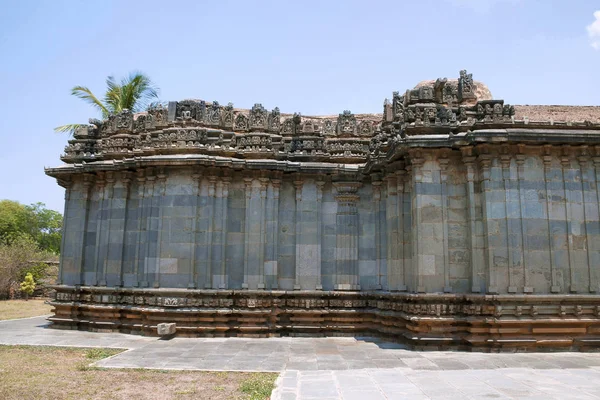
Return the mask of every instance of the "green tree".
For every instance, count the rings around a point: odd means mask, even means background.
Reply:
[[[118,113],[126,109],[136,112],[144,111],[150,106],[158,102],[158,95],[159,89],[156,87],[148,76],[140,72],[132,72],[129,76],[118,82],[113,76],[109,76],[106,81],[107,88],[102,100],[97,97],[90,89],[84,86],[76,86],[71,89],[71,94],[85,101],[101,112],[102,119],[106,119],[112,114]],[[65,132],[70,134],[74,133],[77,128],[88,126],[84,124],[68,124],[54,128],[55,132]]]
[[[29,205],[24,205],[18,202],[9,200],[0,200],[0,243],[9,245],[19,238],[28,238],[35,242],[41,250],[48,251],[57,254],[60,252],[62,221],[62,215],[54,210],[46,209],[44,203],[37,203]]]
[[[36,287],[36,283],[35,282],[32,274],[31,273],[27,273],[23,282],[21,282],[20,287],[21,293],[22,291],[25,295],[25,299],[28,300],[28,297],[33,294],[34,291]]]
[[[33,239],[37,242],[41,250],[49,251],[58,254],[60,250],[63,217],[60,213],[46,208],[44,203],[39,202],[25,207],[30,213],[30,218],[29,233]]]
[[[19,238],[27,235],[30,216],[30,214],[25,205],[15,201],[7,200],[0,200],[0,243],[10,244]]]

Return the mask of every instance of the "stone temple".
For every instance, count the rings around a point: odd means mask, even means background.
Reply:
[[[126,111],[78,130],[61,156],[65,164],[45,171],[66,189],[60,276],[55,289],[53,327],[157,335],[158,324],[175,323],[177,336],[379,336],[420,348],[450,348],[482,351],[540,349],[591,349],[600,347],[600,107],[512,106],[493,98],[487,87],[462,70],[458,79],[426,81],[384,102],[383,114],[354,114],[347,110],[336,116],[308,116],[270,111],[257,103],[249,111],[202,100],[183,100],[137,114]]]

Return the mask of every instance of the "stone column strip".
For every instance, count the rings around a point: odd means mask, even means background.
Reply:
[[[523,189],[522,191],[524,176],[524,166],[526,155],[523,153],[524,147],[523,145],[518,145],[519,149],[519,153],[516,155],[517,173],[517,191],[519,199],[519,219],[521,238],[521,263],[523,270],[523,278],[524,280],[523,293],[533,293],[534,289],[530,284],[530,273],[527,267],[527,261],[525,255],[529,248],[523,219],[523,209],[525,202]]]
[[[143,249],[141,256],[143,268],[142,274],[143,278],[141,282],[141,287],[149,287],[149,273],[148,269],[149,265],[149,233],[151,233],[153,213],[153,205],[155,193],[155,184],[156,178],[153,167],[146,170],[146,191],[144,199],[144,207],[147,211],[144,221],[145,227],[144,240],[142,249]]]
[[[212,262],[213,256],[212,252],[215,218],[215,202],[216,192],[217,176],[215,175],[215,171],[212,171],[208,178],[208,194],[207,205],[208,229],[206,233],[207,258],[204,281],[204,289],[212,289]]]
[[[398,246],[397,251],[397,266],[399,270],[399,280],[396,285],[395,290],[402,291],[406,291],[406,256],[404,246],[405,242],[404,215],[404,209],[406,170],[404,169],[404,165],[400,165],[401,169],[396,171],[397,181],[397,239]]]
[[[132,173],[128,171],[123,171],[121,174],[121,181],[123,185],[124,191],[123,197],[124,199],[124,210],[123,225],[123,229],[121,237],[121,256],[119,261],[118,270],[118,277],[117,282],[115,286],[120,287],[124,286],[123,271],[123,266],[125,258],[125,247],[127,228],[127,222],[129,214],[129,206],[130,194],[131,192],[130,187],[132,179]]]
[[[570,169],[570,160],[569,156],[570,150],[568,146],[564,146],[563,149],[563,153],[561,159],[561,173],[564,196],[565,216],[566,214],[565,222],[567,241],[568,259],[569,264],[568,266],[570,278],[570,284],[569,291],[572,293],[576,293],[578,289],[575,283],[575,271],[574,264],[575,266],[574,253],[572,247],[572,241],[573,241],[571,229],[572,229],[571,216],[570,196],[568,192],[565,176],[565,169]]]
[[[476,211],[475,186],[475,172],[474,163],[476,159],[473,155],[473,146],[468,146],[461,148],[462,160],[466,168],[466,186],[467,200],[468,222],[470,240],[469,243],[470,256],[471,278],[471,293],[477,293],[481,292],[480,277],[479,279],[480,268],[477,262],[477,236],[476,222],[477,218]]]
[[[96,239],[94,261],[95,264],[94,269],[94,274],[95,278],[91,285],[98,286],[99,276],[99,271],[101,271],[103,267],[99,262],[100,254],[100,249],[102,242],[102,214],[104,207],[105,189],[106,185],[105,174],[104,172],[97,172],[98,178],[96,182],[97,192],[99,197],[98,200],[98,206],[96,214]]]
[[[278,263],[278,235],[279,205],[281,179],[272,179],[271,182],[273,193],[273,229],[272,234],[271,243],[273,247],[273,260],[275,263],[275,267],[276,274],[272,289],[277,289],[278,287],[279,266]]]
[[[162,244],[163,212],[164,208],[161,204],[161,201],[164,197],[166,193],[166,176],[165,169],[161,167],[158,171],[157,176],[157,186],[158,197],[155,192],[154,202],[158,209],[157,234],[157,238],[155,260],[155,276],[154,278],[153,287],[158,288],[160,285],[160,276],[162,249]]]
[[[551,275],[551,293],[559,293],[562,288],[558,285],[556,267],[554,257],[554,241],[552,229],[550,221],[550,213],[549,208],[550,196],[548,188],[548,177],[552,163],[552,145],[544,145],[543,155],[544,173],[545,195],[546,199],[545,204],[545,208],[547,217],[548,231],[548,238]]]
[[[219,285],[219,289],[224,289],[228,287],[227,271],[226,267],[227,265],[226,258],[227,254],[226,250],[227,246],[227,236],[228,208],[229,186],[231,182],[232,178],[228,176],[222,176],[222,196],[221,200],[222,208],[221,233],[222,237],[221,244],[221,282]]]
[[[594,172],[595,176],[591,184],[595,186],[596,200],[596,204],[598,208],[598,212],[599,220],[594,222],[596,222],[596,226],[600,227],[600,146],[595,146],[595,154],[593,158]],[[596,267],[594,277],[594,282],[589,284],[594,286],[594,292],[596,292],[600,289],[599,286],[600,284],[598,274],[598,270]],[[599,240],[598,234],[596,234],[596,240]],[[593,290],[590,287],[590,292]]]
[[[381,223],[380,219],[381,199],[381,187],[382,183],[379,174],[371,174],[372,179],[371,183],[373,191],[373,199],[375,218],[375,251],[377,278],[377,291],[382,289],[381,255]]]
[[[85,260],[85,254],[87,230],[89,218],[90,202],[90,192],[94,182],[95,177],[91,174],[84,174],[83,177],[82,187],[83,185],[82,201],[84,204],[85,213],[84,217],[80,221],[81,225],[80,227],[80,231],[82,235],[82,246],[80,250],[79,265],[80,284],[85,284],[84,276]]]
[[[190,273],[188,283],[188,289],[195,289],[197,280],[197,260],[196,260],[198,228],[199,219],[198,217],[199,201],[201,193],[202,175],[202,168],[194,168],[192,174],[192,178],[194,185],[193,195],[195,196],[193,208],[194,208],[193,234],[194,238],[193,242],[191,258]]]
[[[250,230],[249,225],[251,213],[250,207],[250,203],[252,194],[252,190],[253,177],[244,177],[245,189],[245,215],[244,238],[244,279],[242,285],[242,289],[249,289],[248,280],[248,264],[250,240]]]
[[[516,266],[512,251],[510,244],[510,235],[512,231],[512,227],[511,218],[509,218],[509,214],[510,192],[512,184],[511,167],[510,168],[511,156],[507,147],[503,147],[501,151],[503,152],[500,157],[500,161],[502,170],[504,195],[504,205],[506,228],[506,249],[508,264],[508,280],[509,284],[507,289],[508,293],[517,293],[517,287],[514,280],[514,270]]]
[[[491,213],[489,201],[490,201],[490,197],[491,161],[492,156],[488,153],[488,147],[482,147],[477,159],[478,159],[481,171],[480,177],[481,179],[482,201],[482,207],[483,223],[486,260],[485,270],[487,274],[487,292],[491,294],[498,294],[496,271],[494,271],[493,253],[489,246],[489,237],[490,233],[489,226],[490,213]]]
[[[139,287],[141,284],[143,271],[140,271],[140,266],[143,265],[141,250],[143,241],[142,234],[142,230],[145,225],[143,222],[145,213],[145,183],[146,181],[144,169],[138,169],[136,172],[136,178],[138,186],[137,219],[137,242],[134,263],[134,271],[136,279],[135,285]]]
[[[388,285],[390,290],[396,290],[397,286],[397,263],[396,258],[398,241],[397,236],[394,232],[398,225],[394,220],[395,215],[398,209],[397,203],[398,199],[398,187],[396,177],[390,172],[387,173],[389,174],[385,177],[387,190],[386,191],[386,244],[386,252],[387,254],[386,261],[388,276]]]
[[[299,176],[293,183],[295,187],[296,209],[295,238],[296,242],[295,257],[296,255],[295,270],[295,281],[293,289],[296,290],[300,290],[301,288],[299,280],[299,270],[300,260],[299,247],[298,245],[302,243],[301,239],[302,235],[301,229],[302,215],[301,205],[302,197],[302,190],[304,182]]]
[[[57,280],[57,284],[63,284],[64,280],[64,260],[65,250],[66,230],[69,220],[68,214],[70,209],[69,205],[73,183],[70,178],[68,179],[57,179],[58,184],[65,189],[64,200],[63,225],[62,230],[60,250],[59,267],[59,275]]]
[[[590,293],[595,293],[598,285],[594,285],[595,279],[595,269],[592,264],[592,259],[590,247],[592,240],[587,228],[586,196],[586,186],[591,186],[592,182],[589,178],[589,165],[592,163],[589,155],[587,146],[581,146],[581,152],[578,158],[579,164],[579,168],[582,198],[583,220],[582,227],[583,225],[583,234],[587,256],[587,264],[589,284],[588,289]]]
[[[106,278],[109,253],[109,243],[112,224],[113,210],[113,201],[115,182],[114,172],[108,171],[106,174],[106,185],[105,189],[106,193],[105,205],[103,211],[106,215],[105,221],[103,221],[104,229],[102,229],[102,238],[101,242],[104,243],[102,266],[101,273],[98,286],[107,286]]]
[[[401,240],[403,244],[403,250],[404,258],[403,262],[404,268],[404,278],[403,285],[398,287],[399,291],[408,291],[408,271],[412,271],[414,274],[413,266],[416,265],[416,261],[414,257],[411,253],[412,247],[412,239],[410,230],[405,229],[404,225],[409,225],[404,221],[401,234]],[[403,199],[403,211],[404,209],[404,203],[411,202],[411,195],[413,191],[412,185],[413,181],[407,177],[412,176],[412,165],[406,165],[405,168],[406,174],[404,182],[402,195]],[[410,224],[412,227],[411,211],[403,212],[403,220],[409,219]],[[412,210],[412,206],[408,208]]]
[[[260,247],[258,257],[259,255],[259,278],[258,289],[265,289],[265,258],[267,242],[266,231],[266,211],[267,206],[266,202],[268,185],[269,185],[269,179],[263,177],[259,178],[260,186],[260,211],[259,209],[260,217]]]
[[[317,268],[317,280],[315,290],[323,290],[322,283],[322,249],[323,245],[322,230],[322,206],[323,188],[326,182],[320,179],[319,179],[316,181],[317,193],[317,211],[316,209],[317,217],[317,241],[319,248],[317,255],[317,260],[316,264]]]
[[[419,193],[422,193],[421,186],[423,177],[422,170],[424,159],[420,152],[414,152],[411,158],[411,162],[413,170],[413,191],[414,203],[412,208],[413,216],[412,224],[413,252],[412,256],[416,261],[416,269],[414,272],[416,276],[416,291],[419,293],[423,293],[427,290],[423,284],[423,261],[422,240],[420,240],[421,214],[422,207],[421,200]]]
[[[442,153],[441,157],[438,161],[440,166],[441,199],[442,211],[442,218],[443,244],[443,254],[444,276],[444,286],[443,291],[446,293],[452,293],[452,288],[450,282],[449,251],[448,253],[448,206],[447,183],[448,176],[447,172],[449,161],[448,157],[446,153]]]

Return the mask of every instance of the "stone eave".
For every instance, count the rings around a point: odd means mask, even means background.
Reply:
[[[77,173],[81,173],[101,171],[116,171],[131,168],[135,169],[145,167],[168,166],[187,167],[196,166],[228,168],[234,170],[245,170],[254,171],[267,170],[280,171],[284,173],[301,173],[320,174],[351,175],[359,173],[365,164],[326,163],[253,159],[244,159],[198,154],[178,154],[176,155],[161,155],[127,158],[116,160],[104,160],[84,163],[66,164],[51,168],[45,168],[45,174],[56,178]]]

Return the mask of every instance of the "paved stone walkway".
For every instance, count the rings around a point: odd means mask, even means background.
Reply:
[[[403,346],[370,338],[274,338],[270,339],[214,338],[200,339],[176,338],[168,340],[131,335],[46,329],[47,322],[44,317],[0,322],[0,344],[9,344],[127,348],[126,352],[98,362],[98,366],[109,368],[140,368],[198,370],[263,371],[282,372],[272,399],[425,399],[508,398],[531,399],[600,399],[600,353],[577,353],[495,354],[446,352],[417,352],[406,350]]]

